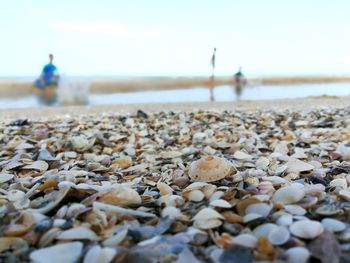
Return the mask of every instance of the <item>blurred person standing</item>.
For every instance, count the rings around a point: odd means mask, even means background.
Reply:
[[[238,72],[234,74],[233,87],[234,85],[235,93],[238,101],[239,100],[240,100],[241,95],[244,87],[247,83],[246,79],[243,73],[242,72],[242,68],[240,67]]]
[[[212,67],[212,74],[209,80],[210,96],[210,101],[214,101],[215,100],[214,96],[215,80],[215,70],[216,54],[216,49],[215,47],[211,58],[211,59],[210,63]]]

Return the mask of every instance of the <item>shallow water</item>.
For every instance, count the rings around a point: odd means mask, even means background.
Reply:
[[[209,88],[197,87],[199,88],[172,90],[136,92],[128,93],[100,94],[90,94],[89,99],[90,105],[121,104],[146,103],[157,103],[202,102],[209,101]],[[274,99],[295,98],[299,98],[311,96],[329,95],[338,96],[350,96],[350,83],[334,83],[332,84],[308,84],[300,85],[268,86],[260,86],[248,87],[244,89],[241,96],[241,100],[265,100]],[[13,100],[4,100],[0,99],[0,108],[13,108],[36,107],[40,106],[35,96],[31,96]],[[234,89],[230,86],[221,86],[214,89],[214,96],[216,101],[233,101],[237,99]]]

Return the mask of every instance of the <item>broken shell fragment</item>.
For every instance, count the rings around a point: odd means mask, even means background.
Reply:
[[[83,244],[80,242],[73,242],[71,243],[67,243],[59,244],[44,248],[39,249],[34,251],[30,254],[30,258],[33,263],[44,263],[48,262],[48,260],[53,263],[59,263],[63,262],[68,263],[76,263],[79,258],[82,252]]]
[[[220,180],[224,178],[230,174],[232,170],[232,166],[230,165],[228,161],[222,158],[214,156],[204,156],[200,160],[193,162],[190,166],[189,175],[192,181],[207,182],[211,182]]]

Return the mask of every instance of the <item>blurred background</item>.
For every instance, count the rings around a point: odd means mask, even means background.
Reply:
[[[308,0],[279,1],[275,0],[219,0],[213,1],[193,0],[163,1],[159,0],[99,1],[83,1],[3,0],[0,9],[0,108],[54,106],[84,104],[94,105],[107,104],[171,102],[251,100],[293,98],[312,96],[346,96],[350,94],[350,37],[348,33],[350,2],[345,0]],[[49,53],[55,57],[50,65]]]

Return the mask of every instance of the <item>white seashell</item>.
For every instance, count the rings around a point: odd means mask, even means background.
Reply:
[[[292,247],[285,252],[286,260],[287,258],[287,263],[304,263],[308,262],[309,256],[310,258],[310,253],[306,248],[302,247]]]
[[[192,183],[185,188],[184,191],[189,191],[201,189],[210,184],[207,183],[205,182],[194,182]]]
[[[82,252],[83,244],[80,242],[73,242],[69,243],[65,243],[39,249],[33,251],[30,255],[31,262],[36,263],[48,263],[46,262],[55,263],[63,263],[61,262],[69,263],[73,263],[77,262]]]
[[[326,229],[333,232],[340,232],[346,229],[346,224],[336,219],[330,218],[323,218],[321,222],[325,229]]]
[[[278,176],[265,176],[261,178],[263,179],[261,180],[270,182],[274,185],[278,185],[285,184],[287,183],[286,179],[283,178]]]
[[[142,201],[140,196],[137,191],[131,188],[132,187],[122,186],[118,186],[117,188],[111,191],[106,192],[102,195],[101,196],[99,200],[104,203],[114,205],[127,206],[131,206],[140,205]]]
[[[260,225],[256,227],[253,231],[254,236],[257,238],[259,238],[263,236],[268,236],[269,233],[274,229],[278,227],[277,225],[270,223],[267,223]]]
[[[323,225],[317,221],[309,220],[299,220],[301,221],[294,222],[290,227],[290,232],[295,236],[306,239],[312,239],[318,236],[323,233],[324,229]]]
[[[305,215],[307,211],[305,209],[298,205],[285,205],[284,207],[285,211],[289,213],[289,214],[296,215],[300,215],[298,216]]]
[[[73,203],[75,204],[70,205],[68,209],[67,208],[66,216],[67,218],[71,218],[75,217],[81,212],[86,209],[86,206],[82,204],[77,203]]]
[[[260,157],[256,162],[256,168],[263,170],[266,170],[267,169],[269,164],[270,164],[270,160],[268,158],[264,157]]]
[[[267,217],[270,213],[272,209],[272,206],[265,203],[259,203],[257,204],[252,204],[247,207],[245,211],[246,214],[253,213],[261,215],[263,217]]]
[[[106,239],[102,242],[103,246],[107,246],[114,247],[118,245],[124,240],[128,233],[128,230],[126,229],[122,230],[120,232],[113,236]]]
[[[285,215],[281,215],[276,221],[276,225],[277,224],[281,226],[288,226],[292,224],[293,222],[293,216],[289,214],[283,214]]]
[[[21,143],[17,145],[15,149],[17,150],[21,150],[32,149],[35,147],[33,145],[25,142],[21,142]]]
[[[259,218],[263,218],[262,217],[260,214],[254,213],[248,213],[250,214],[246,214],[243,218],[243,222],[246,223],[250,222]]]
[[[180,157],[184,154],[183,153],[178,151],[167,151],[169,152],[164,152],[160,153],[160,157],[164,159],[171,159],[175,158]]]
[[[308,184],[303,187],[305,188],[303,188],[306,195],[316,195],[320,193],[325,191],[325,186],[321,184],[316,184],[310,185],[312,184]]]
[[[336,151],[340,153],[342,156],[343,160],[350,160],[350,147],[348,147],[344,144],[339,144],[336,149]]]
[[[338,195],[344,199],[344,200],[349,201],[350,201],[350,190],[348,189],[344,190],[340,190],[338,194],[340,194]]]
[[[276,245],[281,245],[285,243],[289,240],[290,236],[290,234],[287,228],[283,226],[277,226],[276,228],[272,229],[269,233],[267,237],[271,244]]]
[[[347,182],[345,178],[337,178],[333,180],[329,183],[330,186],[342,189],[346,189],[347,187]]]
[[[194,227],[205,230],[206,229],[211,229],[216,228],[222,225],[222,221],[218,219],[209,219],[207,220],[196,220],[193,225]]]
[[[240,160],[245,160],[252,159],[252,156],[242,151],[236,151],[233,156],[235,159]]]
[[[216,199],[218,200],[214,200],[210,202],[210,205],[214,207],[225,208],[230,208],[233,206],[225,200],[221,199]]]
[[[299,159],[290,158],[288,162],[286,164],[287,168],[288,166],[287,171],[291,173],[297,173],[297,174],[301,172],[310,171],[314,169],[314,166],[311,165],[305,162],[298,160]]]
[[[276,191],[273,196],[272,199],[273,202],[276,203],[290,204],[295,203],[301,200],[304,196],[305,195],[303,190],[298,187],[294,186],[287,186],[282,188],[281,188]]]
[[[194,144],[199,143],[200,143],[206,140],[208,136],[206,133],[202,132],[198,132],[193,134],[192,140]]]
[[[235,244],[251,248],[255,248],[257,244],[257,239],[254,235],[250,234],[240,234],[232,239],[234,243]]]
[[[225,193],[221,191],[217,191],[215,192],[210,196],[209,200],[210,202],[221,198],[224,194]]]
[[[7,182],[13,179],[14,175],[13,174],[5,173],[0,173],[0,184]]]
[[[10,190],[9,192],[8,190],[7,196],[6,196],[9,201],[11,202],[15,202],[22,199],[26,196],[24,192],[20,190]]]
[[[216,190],[217,188],[218,187],[212,184],[209,184],[205,186],[200,190],[204,193],[206,199],[209,199],[213,194]]]
[[[166,196],[160,196],[162,197],[158,198],[157,203],[159,206],[163,204],[166,206],[172,206],[177,207],[181,206],[184,202],[184,200],[181,196],[175,195],[168,195]]]
[[[165,207],[161,212],[161,217],[165,217],[176,218],[180,216],[181,214],[181,210],[173,206],[167,206],[169,207]]]
[[[205,196],[203,192],[199,190],[194,190],[190,192],[189,191],[187,198],[189,201],[198,202],[202,201],[203,200]]]
[[[85,256],[84,259],[83,263],[108,263],[112,261],[116,254],[116,250],[108,247],[104,248],[102,248],[98,245],[96,245],[89,250]]]
[[[88,240],[95,241],[99,240],[99,237],[91,230],[85,227],[80,226],[61,232],[56,238],[60,240]]]
[[[160,182],[157,185],[158,190],[159,190],[161,195],[171,195],[173,193],[173,189],[168,185],[166,183]]]
[[[204,208],[198,212],[193,218],[192,220],[201,220],[218,219],[224,219],[224,217],[215,210],[211,208]]]
[[[39,160],[40,161],[36,161],[29,165],[27,165],[21,168],[23,169],[38,170],[39,172],[43,172],[47,170],[49,166],[45,161]]]

